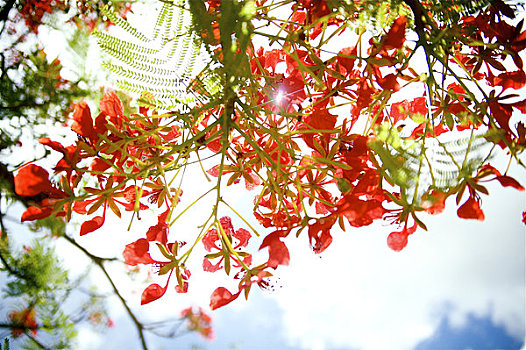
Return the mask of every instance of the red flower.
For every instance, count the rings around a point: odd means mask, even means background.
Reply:
[[[222,268],[221,264],[226,259],[232,259],[238,264],[237,267],[241,267],[241,264],[238,257],[229,253],[225,246],[223,248],[223,241],[224,239],[216,228],[212,228],[207,233],[202,240],[203,245],[207,251],[218,250],[219,252],[207,255],[203,262],[203,270],[209,272],[216,272]],[[250,233],[246,230],[242,228],[235,231],[229,217],[224,217],[220,219],[220,224],[223,231],[227,236],[234,250],[242,247],[246,247],[251,237]],[[242,253],[243,258],[242,261],[249,266],[251,262],[251,256],[246,253]],[[215,265],[210,262],[210,259],[215,259],[217,258],[221,258]],[[228,275],[229,272],[229,263],[225,266]],[[216,243],[218,241],[222,242],[221,247]],[[234,237],[238,242],[233,241]]]
[[[12,312],[9,314],[9,318],[14,324],[20,327],[12,326],[12,336],[15,338],[21,335],[25,332],[27,328],[31,329],[32,334],[36,336],[37,332],[38,323],[36,321],[36,314],[34,309],[25,309],[18,312]]]
[[[211,326],[212,318],[201,309],[203,308],[198,308],[197,312],[194,311],[192,307],[184,309],[181,313],[181,317],[187,321],[188,323],[187,327],[189,331],[196,331],[204,337],[208,339],[213,339],[213,331]]]

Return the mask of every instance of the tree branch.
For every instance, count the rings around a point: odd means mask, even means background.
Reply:
[[[415,18],[415,19],[416,32],[423,31],[425,27],[424,19],[427,17],[426,16],[425,10],[422,5],[418,0],[403,0],[404,3],[410,7],[412,11]]]
[[[134,323],[137,329],[143,350],[148,350],[144,334],[145,327],[137,318],[133,312],[128,306],[126,301],[122,295],[121,295],[104,265],[104,261],[113,261],[117,259],[113,258],[104,258],[96,256],[92,254],[86,249],[79,244],[72,238],[66,235],[63,235],[64,238],[80,250],[92,260],[102,271],[111,285],[113,290],[115,294],[120,300],[126,311]]]

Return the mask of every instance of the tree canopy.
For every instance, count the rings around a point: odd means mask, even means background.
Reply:
[[[104,65],[119,87],[132,95],[138,107],[133,112],[112,89],[105,90],[96,110],[83,100],[68,110],[65,105],[78,97],[91,95],[77,82],[60,81],[60,63],[35,56],[20,85],[11,82],[1,97],[6,119],[31,107],[50,115],[50,105],[69,119],[65,122],[76,137],[72,144],[60,143],[49,134],[38,141],[59,159],[52,168],[37,160],[17,166],[13,180],[14,196],[28,205],[21,222],[55,218],[61,222],[82,221],[77,238],[62,236],[80,246],[96,230],[103,229],[109,215],[127,219],[128,226],[139,225],[141,217],[154,215],[155,221],[138,240],[122,241],[122,258],[127,265],[151,268],[157,277],[142,291],[141,305],[161,299],[169,287],[186,294],[191,283],[190,261],[199,261],[208,273],[223,272],[238,285],[234,290],[219,285],[210,295],[211,310],[227,305],[242,295],[247,299],[254,284],[267,289],[274,271],[295,256],[286,243],[294,238],[306,240],[316,254],[337,243],[338,234],[379,221],[392,224],[385,241],[390,250],[401,251],[410,243],[410,237],[427,228],[422,216],[441,213],[446,205],[456,205],[459,219],[484,220],[482,195],[488,195],[487,181],[524,191],[508,168],[498,169],[491,162],[498,153],[524,168],[522,153],[526,146],[523,52],[526,47],[526,35],[519,14],[524,5],[516,2],[455,0],[438,2],[411,0],[371,1],[367,0],[231,1],[161,1],[151,33],[129,22],[112,5],[96,7],[95,18],[103,16],[121,31],[108,32],[100,24],[94,34],[106,58]],[[177,226],[196,208],[206,208],[205,203],[212,203],[209,212],[203,210],[184,239]],[[207,316],[200,310],[196,317],[185,315],[194,329],[209,335]],[[251,210],[228,194],[249,191]],[[15,149],[16,139],[6,134],[5,148]],[[144,349],[143,324],[135,321]],[[55,90],[40,79],[52,75]],[[95,252],[88,252],[100,267],[104,265]],[[191,179],[201,173],[198,185]]]

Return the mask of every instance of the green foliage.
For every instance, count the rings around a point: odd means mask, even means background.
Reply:
[[[35,51],[13,66],[6,70],[0,79],[0,120],[8,122],[12,129],[18,130],[19,134],[22,126],[32,126],[47,121],[62,121],[64,115],[73,100],[88,95],[88,92],[78,87],[77,84],[63,79],[60,75],[62,67],[59,60],[48,61],[46,55],[43,51]],[[15,143],[20,135],[14,135],[6,130],[2,130],[2,136],[0,140],[0,147],[5,148]]]
[[[11,308],[18,312],[25,310],[33,310],[36,317],[39,339],[47,339],[46,337],[42,338],[42,332],[49,333],[49,339],[45,342],[51,344],[53,349],[67,349],[72,347],[72,342],[76,335],[75,323],[63,308],[64,304],[68,299],[73,288],[73,284],[69,281],[67,272],[61,265],[53,249],[37,240],[30,246],[26,246],[18,250],[4,238],[0,242],[0,253],[3,263],[0,271],[7,272],[7,282],[2,291],[5,297],[11,298]],[[17,342],[17,346],[26,349],[42,349],[40,341],[35,342],[31,337],[22,339],[21,343]]]
[[[49,231],[51,236],[55,237],[59,237],[65,233],[66,224],[64,220],[60,220],[56,218],[52,217],[48,217],[43,219],[37,220],[28,224],[31,231],[38,233]]]
[[[20,296],[26,294],[30,298],[40,299],[53,296],[56,290],[63,288],[67,283],[67,273],[60,265],[55,254],[53,249],[46,247],[37,240],[31,247],[27,247],[21,252],[13,256],[9,256],[10,261],[8,262],[15,275],[21,277],[12,280],[7,283],[4,292],[9,296]]]
[[[453,24],[458,22],[461,17],[473,15],[485,8],[494,1],[490,0],[446,0],[438,2],[432,1],[427,1],[424,6],[427,9],[439,20],[448,24]]]
[[[117,82],[120,88],[130,92],[140,94],[147,91],[154,97],[148,101],[142,102],[148,106],[152,104],[166,108],[171,108],[189,105],[202,98],[192,90],[192,78],[196,76],[195,72],[197,60],[202,57],[200,53],[200,44],[195,35],[190,29],[190,13],[183,8],[184,1],[164,2],[156,21],[153,31],[153,35],[149,37],[138,31],[126,21],[119,17],[108,6],[104,10],[105,14],[118,27],[122,29],[129,40],[122,39],[99,31],[94,34],[98,37],[99,46],[114,60],[105,62],[104,66],[117,76]],[[214,83],[212,79],[208,76],[201,80],[207,89]]]
[[[480,134],[459,135],[456,139],[440,141],[439,137],[433,138],[429,137],[423,142],[419,140],[407,139],[400,137],[398,129],[382,123],[376,130],[377,139],[368,144],[375,151],[382,166],[383,175],[390,184],[400,186],[401,190],[411,194],[416,189],[420,194],[430,186],[441,191],[446,192],[459,184],[463,178],[469,178],[491,155],[491,149],[488,157],[488,146],[485,134]],[[415,196],[415,200],[419,200],[420,196]]]
[[[359,12],[359,22],[362,25],[366,25],[374,31],[381,30],[385,30],[385,28],[389,28],[392,23],[397,16],[402,15],[409,16],[411,12],[408,8],[402,5],[403,1],[398,0],[384,1],[380,2],[372,0],[367,0],[359,3],[355,9],[353,10]]]

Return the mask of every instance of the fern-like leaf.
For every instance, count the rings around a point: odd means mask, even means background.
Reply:
[[[132,93],[140,94],[147,91],[153,95],[147,103],[150,108],[153,102],[156,108],[170,109],[189,107],[198,102],[203,102],[215,93],[213,87],[215,81],[213,77],[207,77],[201,84],[206,93],[194,89],[196,78],[199,74],[198,62],[204,62],[209,61],[207,54],[201,53],[200,42],[190,28],[192,21],[190,12],[184,9],[185,1],[180,0],[173,2],[164,2],[162,7],[157,17],[151,38],[140,32],[126,21],[115,14],[110,7],[105,7],[104,12],[112,22],[124,32],[124,37],[118,37],[102,32],[94,33],[98,38],[98,43],[102,50],[112,58],[103,65],[116,76],[118,87]]]
[[[378,135],[380,141],[369,144],[378,155],[379,159],[386,171],[386,175],[391,182],[405,189],[406,193],[412,193],[417,192],[416,199],[431,188],[439,189],[445,192],[458,185],[463,178],[472,176],[473,172],[483,164],[488,161],[492,153],[492,146],[484,138],[485,134],[475,133],[470,134],[462,133],[455,133],[456,138],[441,141],[441,137],[431,138],[426,138],[425,142],[403,139],[398,136],[398,131],[384,127]]]
[[[438,2],[429,2],[425,7],[441,21],[448,24],[457,23],[461,17],[466,17],[477,13],[491,4],[492,0],[443,0]]]

